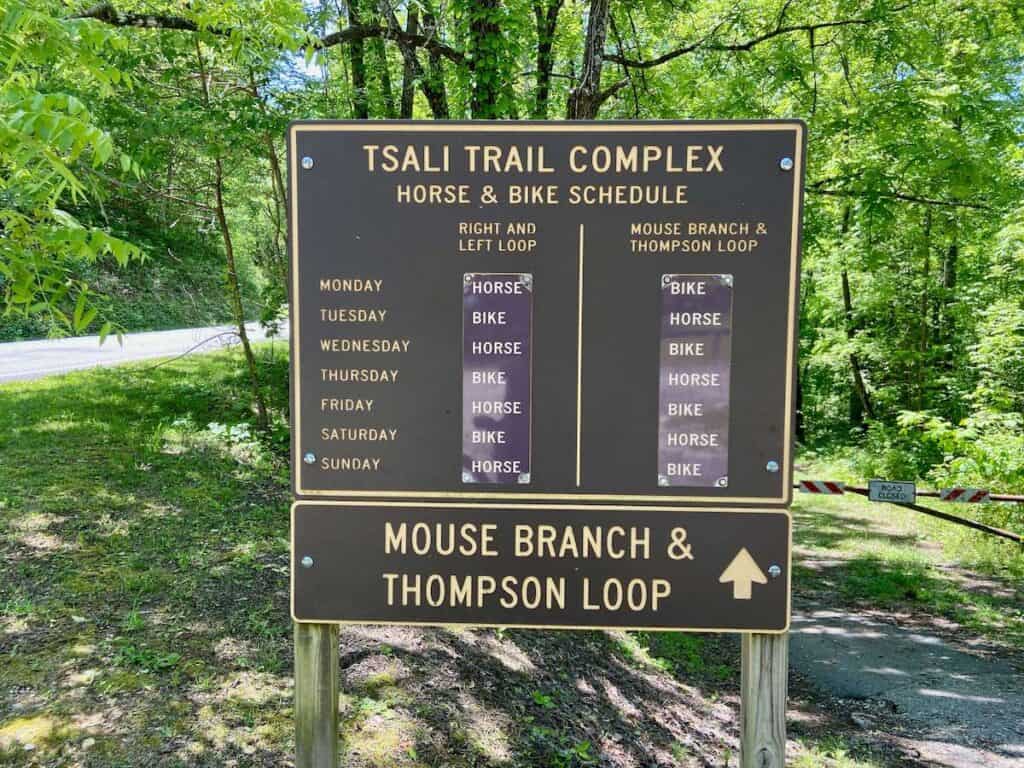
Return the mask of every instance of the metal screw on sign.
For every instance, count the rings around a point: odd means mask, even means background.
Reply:
[[[312,157],[308,156],[304,156],[301,160],[301,165],[303,169],[308,170],[312,169],[314,165],[314,161]]]
[[[308,452],[304,455],[303,460],[307,465],[311,465],[315,463],[316,459],[315,453]]]
[[[313,568],[313,558],[307,555],[299,561],[302,565],[303,568]]]
[[[779,565],[774,564],[769,567],[768,572],[771,578],[778,578],[781,574],[781,569]]]
[[[767,462],[765,469],[771,473],[776,473],[779,471],[780,467],[779,463],[775,460],[771,460]]]
[[[787,172],[792,170],[794,167],[794,160],[790,157],[787,156],[780,159],[779,166],[782,170]]]

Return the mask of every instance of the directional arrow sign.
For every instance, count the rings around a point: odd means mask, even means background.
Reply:
[[[418,502],[410,505],[338,500],[333,502],[298,502],[293,508],[292,610],[297,621],[318,622],[453,624],[563,628],[620,628],[706,631],[779,632],[788,629],[790,588],[790,518],[787,510],[754,510],[569,507],[552,509],[442,502]],[[723,582],[733,582],[733,599],[723,599]],[[758,582],[757,600],[750,600],[753,582]]]
[[[751,583],[766,584],[768,579],[745,547],[741,549],[718,579],[720,583],[733,582],[733,599],[751,600],[752,592]]]

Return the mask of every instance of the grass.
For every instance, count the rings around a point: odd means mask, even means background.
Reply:
[[[286,467],[274,453],[243,430],[221,435],[222,426],[246,425],[249,419],[243,371],[230,354],[196,357],[151,371],[140,367],[81,373],[0,387],[0,545],[4,566],[0,597],[0,727],[15,713],[32,711],[51,725],[0,740],[0,765],[28,765],[28,754],[71,762],[89,756],[89,765],[134,765],[159,742],[166,756],[162,764],[223,765],[227,756],[281,754],[289,749],[288,708],[290,629],[282,610],[287,582]],[[241,676],[255,679],[272,694],[259,710],[232,698],[232,683]],[[275,392],[283,392],[287,366],[279,346],[260,350]]]
[[[870,502],[858,495],[819,497],[797,493],[794,505],[794,543],[797,548],[795,580],[804,593],[838,594],[844,604],[861,604],[884,610],[904,610],[952,621],[993,644],[1024,651],[1024,598],[1019,587],[1024,577],[1024,548],[1007,541],[893,505]],[[807,478],[857,480],[843,474],[842,468],[826,464],[808,466],[804,473]],[[978,513],[976,506],[939,504],[928,498],[920,503],[963,517]]]
[[[267,438],[253,437],[245,372],[235,351],[184,359],[154,370],[148,365],[84,372],[0,388],[0,766],[82,765],[90,768],[284,765],[292,754],[291,625],[288,613],[287,430],[280,420]],[[359,768],[438,766],[586,766],[602,763],[736,766],[737,642],[734,637],[684,634],[349,628],[342,633],[341,734],[346,762]],[[919,607],[968,614],[985,631],[1017,632],[1002,603],[960,596],[914,532],[875,532],[871,512],[844,498],[833,508],[797,508],[797,538],[806,550],[837,552],[845,570],[828,575],[844,599],[903,605],[912,590]],[[798,765],[872,768],[889,764],[848,738],[848,728],[824,714],[799,735]],[[279,345],[258,348],[278,420],[286,410],[286,361]],[[798,590],[814,583],[797,574]]]
[[[819,743],[807,742],[802,742],[803,751],[792,764],[792,768],[878,768],[883,764],[876,761],[872,755],[861,747],[851,744],[848,740],[841,737],[828,736]]]

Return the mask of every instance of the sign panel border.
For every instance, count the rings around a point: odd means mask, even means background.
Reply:
[[[559,624],[529,624],[456,621],[346,620],[300,619],[295,614],[295,575],[296,570],[295,521],[296,511],[303,506],[320,507],[327,506],[338,507],[339,514],[350,507],[393,507],[406,508],[413,506],[437,509],[465,509],[484,508],[494,510],[530,509],[534,511],[567,509],[580,510],[581,505],[552,505],[503,503],[482,505],[469,503],[445,502],[371,501],[342,500],[296,499],[290,507],[289,611],[293,621],[299,624],[331,624],[343,626],[361,626],[372,625],[391,626],[460,627],[473,628],[611,631],[630,631],[745,634],[750,633],[784,635],[789,631],[792,618],[792,542],[793,520],[791,511],[786,508],[725,508],[704,506],[666,509],[640,505],[605,506],[601,508],[612,511],[672,512],[677,513],[702,512],[780,515],[786,517],[787,541],[785,572],[786,584],[786,610],[784,627],[771,629],[690,628],[635,626],[611,626]]]
[[[439,491],[417,490],[375,490],[305,488],[303,482],[300,358],[299,217],[297,184],[299,176],[297,143],[300,134],[324,132],[378,132],[431,133],[463,131],[473,133],[617,133],[628,132],[683,133],[707,131],[756,132],[790,132],[794,133],[793,198],[790,244],[785,382],[786,398],[783,427],[784,436],[791,438],[795,411],[795,367],[803,195],[803,172],[806,148],[806,124],[799,119],[755,121],[612,121],[517,121],[294,121],[288,127],[290,308],[292,443],[292,485],[295,496],[328,499],[404,499],[408,501],[428,499],[473,500],[480,502],[530,501],[539,503],[567,501],[610,509],[623,509],[613,505],[625,502],[646,504],[645,509],[656,509],[655,504],[666,510],[694,509],[696,504],[787,506],[792,500],[793,448],[792,439],[784,439],[780,471],[781,495],[764,497],[686,495],[680,496],[633,493],[584,493],[458,490]],[[578,386],[577,409],[581,395]],[[584,246],[580,239],[581,257]]]

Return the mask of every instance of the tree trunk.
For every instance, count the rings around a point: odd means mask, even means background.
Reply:
[[[278,282],[283,296],[287,296],[288,267],[287,258],[287,246],[284,222],[287,217],[287,194],[284,187],[280,160],[273,136],[266,134],[265,141],[272,180],[273,214],[272,219],[275,228],[274,245],[273,252],[274,256],[271,267],[271,278]]]
[[[607,96],[601,92],[601,78],[610,4],[610,0],[591,0],[590,4],[588,24],[580,80],[577,86],[570,91],[567,107],[567,118],[571,120],[591,120],[596,118],[600,106]]]
[[[874,419],[874,412],[868,391],[865,384],[860,362],[856,353],[851,351],[849,356],[856,400],[856,407],[851,403],[851,421],[859,428],[863,428],[865,415],[870,419]],[[847,270],[843,269],[841,273],[842,289],[847,338],[852,342],[856,334],[854,326],[851,290]]]
[[[174,153],[169,151],[168,156],[166,180],[166,196],[161,204],[162,222],[166,225],[170,220],[170,206],[171,202],[170,198],[173,194],[174,166]]]
[[[225,250],[226,266],[226,278],[229,302],[247,364],[252,392],[257,409],[257,426],[264,430],[269,424],[268,411],[261,385],[255,359],[245,325],[245,315],[232,240],[225,209],[223,191],[224,183],[223,162],[218,148],[214,154],[214,171],[215,211]],[[209,82],[203,59],[199,41],[196,37],[196,51],[201,81],[203,102],[206,108],[210,107]]]
[[[945,259],[943,265],[943,288],[948,292],[947,300],[952,299],[952,294],[955,289],[957,280],[958,243],[954,240],[950,245]]]
[[[553,44],[558,17],[562,4],[562,0],[550,0],[545,8],[539,0],[535,0],[533,7],[535,17],[537,37],[536,66],[536,88],[533,108],[531,116],[535,119],[546,120],[548,116],[551,80],[554,65]]]
[[[806,444],[806,423],[804,411],[804,405],[805,401],[803,389],[805,381],[805,371],[799,366],[799,337],[796,342],[797,346],[796,375],[795,385],[796,392],[795,434],[798,442]],[[809,271],[805,279],[801,280],[801,288],[799,310],[800,317],[805,317],[806,307],[809,297],[813,290],[814,284],[814,271]],[[798,336],[803,337],[802,331]]]
[[[270,165],[273,187],[283,206],[287,200],[287,196],[283,182],[283,177],[279,158],[273,137],[268,134],[264,137],[268,152],[268,160]]]
[[[802,388],[804,377],[798,364],[796,367],[796,402],[795,425],[795,433],[796,441],[802,444],[806,443],[806,429],[804,415],[804,400]]]
[[[265,429],[269,424],[267,408],[258,373],[255,357],[245,328],[245,315],[232,240],[226,216],[223,199],[223,167],[221,158],[218,154],[215,158],[215,185],[216,213],[225,248],[227,282],[231,307],[249,372],[251,386],[258,413],[257,424],[260,429]]]
[[[264,267],[268,268],[271,278],[278,282],[282,295],[287,296],[288,266],[286,256],[287,247],[284,222],[287,216],[287,194],[285,188],[281,163],[274,136],[268,131],[263,136],[267,152],[267,158],[271,176],[273,205],[271,216],[275,231],[273,247],[269,252],[270,257]],[[260,92],[254,73],[250,68],[249,75],[249,84],[252,97],[256,103],[261,115],[270,120],[265,101]]]
[[[406,84],[411,89],[414,80],[418,80],[435,119],[448,119],[449,114],[439,56],[435,62],[435,55],[431,53],[431,74],[427,76],[424,72],[415,49],[406,43],[396,34],[395,38],[403,59],[404,71],[410,73],[403,81],[403,116],[406,116],[405,95]],[[401,30],[397,17],[388,4],[388,0],[381,0],[381,11],[388,26],[393,32],[397,33]],[[432,17],[426,15],[424,27],[428,37],[436,34]],[[412,115],[413,98],[410,92],[408,104],[408,118]],[[436,65],[436,78],[433,73]]]
[[[418,62],[415,52],[411,51],[407,54],[403,47],[402,51],[403,59],[403,74],[400,113],[400,119],[412,119],[413,113],[415,90],[415,81],[417,77]],[[407,11],[406,32],[410,34],[416,34],[419,23],[419,8],[414,4],[410,3]]]
[[[441,54],[432,49],[428,56],[428,72],[426,77],[421,77],[422,89],[430,105],[434,118],[440,120],[449,119],[450,115],[447,99],[443,65]],[[424,33],[430,37],[438,37],[439,29],[436,17],[432,10],[427,9],[424,13]],[[425,0],[424,7],[429,8]]]
[[[499,24],[500,8],[500,0],[470,0],[470,65],[473,75],[472,81],[471,114],[474,119],[496,119],[501,117],[500,99],[503,86],[501,58],[504,47]]]
[[[369,119],[369,105],[366,81],[365,46],[363,38],[356,38],[349,42],[349,53],[353,95],[353,118],[358,119]],[[359,0],[348,0],[348,21],[350,26],[357,26],[362,22],[358,5]]]
[[[859,359],[855,351],[850,351],[849,357],[853,382],[853,388],[850,401],[850,423],[861,430],[864,426],[864,417],[875,418],[869,394],[866,387]],[[852,342],[856,335],[853,312],[851,289],[847,270],[844,265],[841,272],[841,282],[845,322],[847,339]],[[851,209],[848,203],[843,209],[841,228],[842,239],[844,240],[849,231],[851,214]]]
[[[916,409],[921,410],[924,406],[926,385],[925,381],[927,374],[925,367],[926,357],[929,341],[928,333],[931,268],[931,249],[930,244],[932,224],[932,214],[929,207],[925,213],[924,235],[922,245],[923,253],[922,283],[919,313],[918,356],[916,370]]]
[[[383,38],[378,36],[372,39],[372,44],[378,66],[382,100],[384,105],[384,115],[386,119],[394,119],[397,115],[387,55]],[[373,25],[379,25],[380,20],[374,16],[371,20]]]
[[[952,325],[953,321],[949,311],[950,305],[954,302],[957,283],[958,256],[959,256],[958,244],[955,239],[950,244],[943,258],[942,271],[942,288],[941,295],[935,306],[935,337],[938,344],[942,345],[941,358],[941,365],[946,370],[951,370],[953,363],[953,351],[951,343],[953,335]]]

